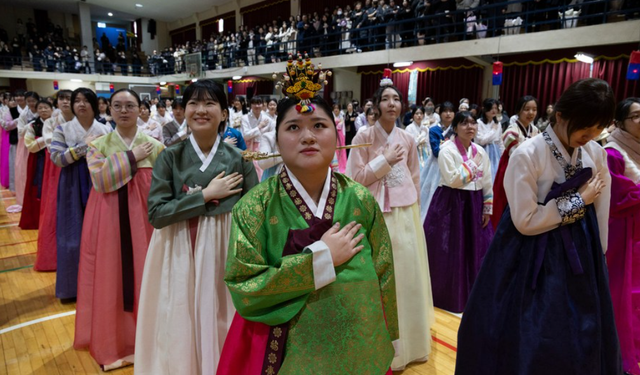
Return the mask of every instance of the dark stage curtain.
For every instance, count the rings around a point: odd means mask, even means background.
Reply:
[[[187,41],[192,42],[196,40],[196,28],[195,23],[169,32],[170,33],[172,44],[174,48],[178,45],[185,44]]]
[[[640,81],[636,80],[627,80],[626,75],[629,61],[629,57],[623,57],[615,60],[604,59],[600,59],[594,62],[594,77],[602,79],[608,82],[611,86],[618,102],[628,97],[636,97],[640,95]]]
[[[208,41],[211,36],[219,34],[218,29],[218,21],[223,18],[223,24],[224,32],[230,31],[235,32],[236,31],[235,20],[235,12],[231,11],[211,18],[200,22],[201,32],[202,38]]]
[[[417,100],[421,102],[427,96],[432,97],[437,103],[441,103],[445,101],[450,101],[455,104],[459,99],[464,97],[469,98],[472,102],[479,103],[482,89],[483,69],[477,65],[470,68],[457,67],[453,68],[444,67],[422,71],[418,71],[417,86]],[[371,98],[379,87],[380,81],[382,77],[382,72],[376,72],[373,74],[362,74],[361,87],[361,102],[368,98]],[[405,104],[407,104],[407,99],[410,76],[410,71],[399,73],[392,73],[391,78],[402,94]]]
[[[520,96],[531,95],[537,98],[540,106],[539,112],[548,105],[558,100],[564,90],[568,88],[575,81],[589,77],[589,64],[576,61],[572,59],[562,59],[562,60],[539,62],[530,62],[525,65],[515,64],[505,64],[503,71],[503,83],[500,88],[500,96],[508,113],[513,114],[515,110],[514,106]],[[615,57],[600,57],[594,62],[593,77],[603,79],[610,84],[618,101],[630,96],[637,96],[640,91],[640,84],[636,81],[626,81],[626,75],[629,58],[625,54]]]
[[[539,105],[539,112],[544,110],[548,104],[555,103],[565,89],[574,82],[580,79],[589,77],[589,65],[581,62],[571,62],[563,61],[554,63],[530,63],[522,66],[514,64],[512,65],[505,64],[503,71],[503,81],[500,87],[500,98],[503,103],[504,108],[510,116],[515,113],[514,108],[516,103],[519,98],[525,95],[531,95],[538,99]]]
[[[266,80],[263,78],[256,78],[248,77],[238,81],[233,81],[233,90],[229,97],[229,102],[232,102],[234,97],[237,95],[246,95],[249,88],[253,88],[253,95],[272,95],[274,88],[274,82],[270,80]]]
[[[420,101],[427,97],[431,97],[437,103],[442,103],[449,100],[457,109],[457,104],[461,98],[468,98],[471,103],[481,103],[483,73],[484,69],[478,66],[468,68],[459,67],[446,69],[430,70],[418,73],[417,98]]]
[[[250,28],[260,25],[266,24],[270,25],[272,21],[280,19],[278,26],[281,26],[283,20],[288,20],[291,14],[290,4],[290,0],[267,0],[269,1],[264,1],[257,4],[241,8],[240,11],[244,25]]]

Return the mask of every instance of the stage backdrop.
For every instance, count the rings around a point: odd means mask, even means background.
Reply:
[[[607,81],[611,86],[618,101],[630,96],[637,96],[640,91],[640,84],[636,81],[626,81],[627,68],[631,51],[638,48],[635,44],[622,45],[561,50],[547,52],[543,59],[540,54],[524,54],[505,57],[500,60],[504,63],[503,76],[503,83],[500,88],[500,98],[504,103],[504,108],[510,115],[516,112],[515,105],[519,97],[526,95],[532,95],[538,99],[540,107],[539,114],[549,105],[558,100],[563,91],[576,81],[590,76],[590,65],[579,61],[574,57],[577,52],[588,53],[595,57],[592,76]]]
[[[416,69],[418,73],[417,82],[417,101],[421,102],[425,97],[430,97],[437,103],[442,103],[449,100],[456,105],[461,98],[466,97],[473,103],[479,103],[481,99],[483,68],[480,64],[474,64],[465,59],[442,59],[444,60],[417,62],[406,68],[392,68],[392,80],[403,96],[403,101],[408,104],[407,98],[411,72]],[[358,68],[358,73],[362,74],[361,87],[361,103],[367,98],[371,98],[379,87],[383,72],[387,66],[370,66]]]

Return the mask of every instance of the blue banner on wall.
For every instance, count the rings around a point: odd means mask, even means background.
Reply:
[[[109,27],[104,28],[96,27],[96,37],[100,46],[101,51],[105,49],[104,44],[108,41],[114,49],[117,45],[120,37],[123,42],[125,46],[125,51],[127,48],[127,33],[125,29]]]

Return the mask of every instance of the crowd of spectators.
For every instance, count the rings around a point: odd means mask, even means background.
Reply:
[[[578,20],[585,25],[607,22],[609,16],[618,16],[627,19],[640,17],[640,0],[615,0],[610,3],[606,0],[532,0],[528,1],[476,0],[367,0],[355,2],[354,6],[326,8],[323,13],[304,14],[286,19],[281,18],[252,28],[242,25],[235,32],[229,31],[212,36],[208,39],[187,43],[168,50],[167,54],[173,57],[173,63],[167,57],[153,58],[159,72],[163,70],[158,62],[165,61],[165,70],[182,71],[180,57],[195,52],[201,52],[203,69],[207,70],[278,62],[286,59],[290,53],[306,52],[313,57],[415,46],[458,40],[545,30],[578,26]]]
[[[97,73],[106,74],[161,75],[185,72],[184,55],[200,52],[203,71],[284,61],[290,53],[306,52],[313,57],[406,47],[474,38],[479,38],[576,26],[580,23],[588,25],[607,22],[609,17],[640,18],[640,0],[402,0],[364,0],[345,7],[325,8],[324,12],[282,18],[254,27],[240,26],[237,31],[227,31],[208,38],[166,48],[147,57],[132,46],[125,48],[123,35],[114,48],[103,33],[100,45],[94,37],[94,57],[89,56],[85,48],[74,48],[62,38],[62,28],[51,23],[40,34],[30,18],[25,26],[18,19],[17,36],[10,42],[0,29],[0,65],[6,69],[22,62],[23,50],[30,60],[34,70],[92,73],[92,65]]]

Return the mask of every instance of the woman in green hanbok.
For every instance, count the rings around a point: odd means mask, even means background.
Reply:
[[[392,342],[398,338],[395,283],[391,244],[382,214],[374,198],[366,188],[347,177],[329,169],[336,150],[337,131],[330,107],[319,97],[303,101],[298,98],[284,98],[279,102],[276,129],[276,142],[285,166],[280,174],[273,176],[249,192],[233,209],[231,234],[225,279],[237,311],[225,343],[217,373],[240,375],[278,374],[387,374],[395,352]],[[312,67],[296,73],[296,85],[309,88],[321,87],[305,74],[314,71]],[[290,61],[288,73],[294,68]]]

